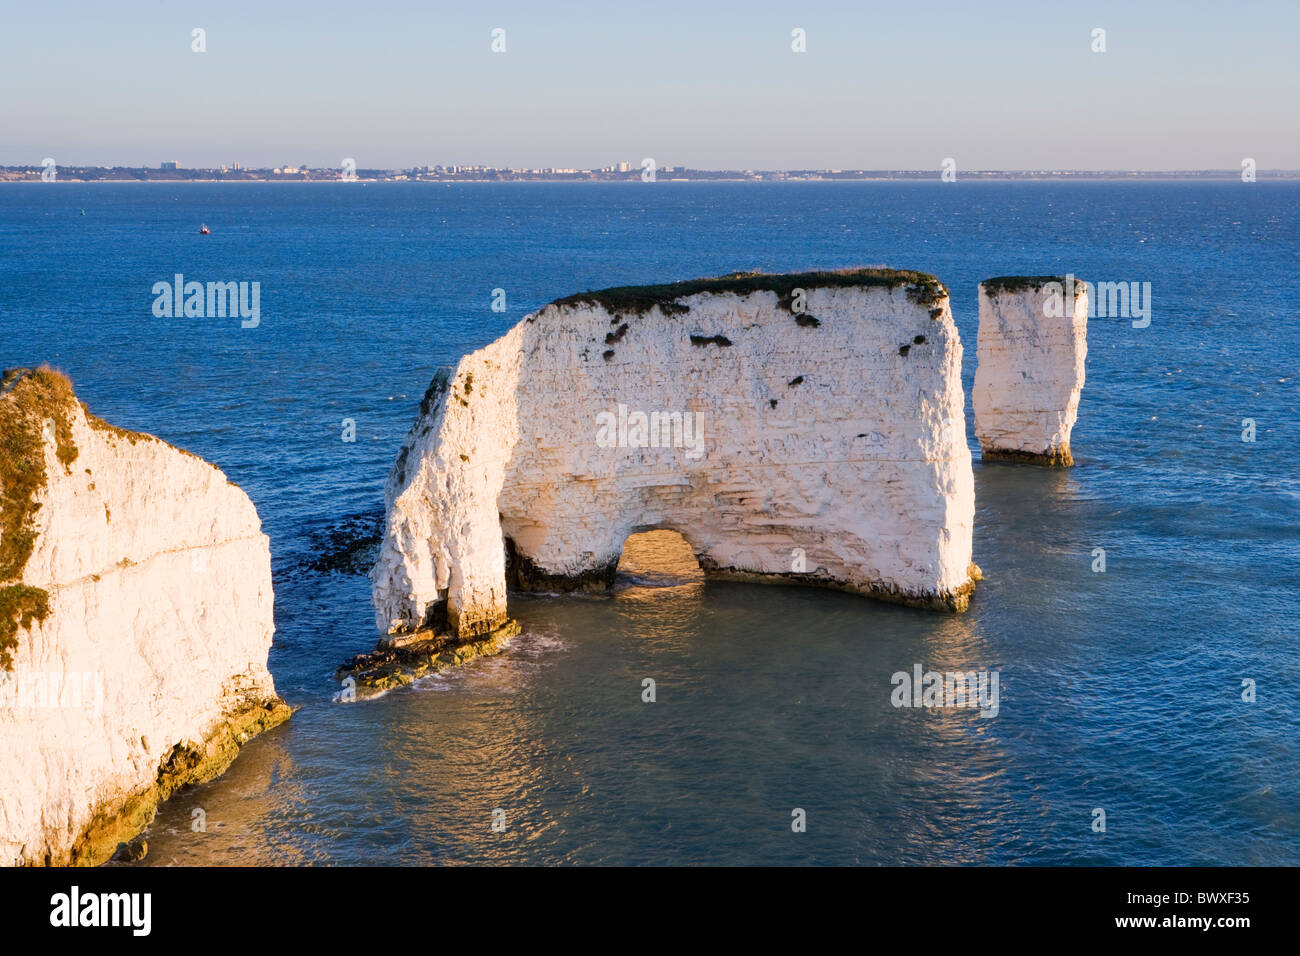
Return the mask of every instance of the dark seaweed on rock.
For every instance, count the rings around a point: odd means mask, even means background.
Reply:
[[[307,569],[320,573],[367,574],[375,562],[382,538],[384,517],[382,512],[354,514],[341,518],[328,527],[312,533],[309,538],[310,557],[303,563]]]
[[[452,368],[444,367],[436,371],[422,399],[420,407],[420,414],[422,418],[428,416],[440,406],[442,400],[449,390],[452,372]]]

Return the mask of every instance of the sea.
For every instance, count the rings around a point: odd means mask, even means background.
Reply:
[[[1046,182],[30,184],[0,186],[0,367],[50,364],[66,372],[91,410],[114,424],[156,434],[215,463],[254,501],[272,545],[276,630],[268,664],[294,719],[249,743],[224,776],[173,797],[147,830],[147,864],[1300,865],[1300,432],[1296,380],[1300,341],[1300,182],[1186,181]],[[1123,317],[1092,318],[1072,470],[981,463],[967,406],[976,488],[975,560],[986,575],[965,615],[931,613],[826,590],[705,581],[665,543],[646,543],[608,595],[512,595],[511,612],[525,628],[503,653],[366,701],[343,702],[334,668],[377,640],[367,575],[382,517],[384,481],[432,375],[553,299],[578,291],[759,269],[776,272],[881,264],[935,273],[951,291],[969,397],[976,356],[977,282],[993,275],[1070,273],[1087,280],[1150,283],[1150,324]],[[260,283],[259,320],[156,316],[154,284],[185,280]],[[997,674],[997,710],[897,706],[895,676],[916,670]]]

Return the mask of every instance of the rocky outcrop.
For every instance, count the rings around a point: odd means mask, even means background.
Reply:
[[[632,533],[664,527],[684,535],[707,574],[716,577],[789,581],[837,588],[909,604],[960,611],[966,607],[976,571],[971,563],[973,477],[965,437],[960,343],[945,290],[931,275],[882,269],[790,275],[738,274],[665,286],[611,289],[557,300],[434,379],[388,480],[386,528],[372,579],[378,629],[395,636],[428,630],[468,641],[507,627],[507,586],[542,590],[602,589],[611,583],[624,540]]]
[[[985,459],[1059,466],[1073,465],[1070,440],[1084,383],[1088,302],[1085,284],[1060,277],[996,277],[980,284],[977,365],[972,396],[976,433]]]
[[[226,769],[245,740],[287,718],[290,709],[277,697],[266,663],[273,630],[269,547],[253,505],[217,468],[154,437],[115,428],[87,413],[62,375],[42,369],[7,371],[0,381],[0,767],[0,864],[97,864],[149,822],[158,803],[180,787],[208,779]]]

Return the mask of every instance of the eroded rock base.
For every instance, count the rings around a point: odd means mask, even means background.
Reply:
[[[463,641],[450,633],[430,630],[420,630],[406,634],[392,635],[381,640],[374,651],[351,658],[336,671],[335,678],[341,681],[350,676],[359,688],[382,691],[405,685],[424,675],[499,653],[508,640],[522,632],[519,623],[509,618],[505,623],[483,635]]]
[[[1070,467],[1075,464],[1069,446],[1065,445],[1057,449],[1042,453],[1028,452],[1016,449],[981,448],[981,452],[983,461],[1027,464],[1050,467]]]
[[[293,710],[277,696],[271,699],[248,700],[216,726],[203,742],[179,742],[160,764],[155,782],[142,789],[101,801],[92,818],[65,856],[47,853],[42,863],[57,866],[96,866],[110,859],[122,843],[129,843],[154,819],[159,805],[181,789],[209,781],[224,773],[235,759],[243,745],[254,737],[288,720]]]

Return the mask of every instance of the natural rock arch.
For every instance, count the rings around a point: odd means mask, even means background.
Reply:
[[[391,635],[432,627],[462,641],[505,626],[507,586],[549,590],[607,587],[625,538],[638,529],[666,527],[684,534],[708,575],[746,580],[783,579],[843,589],[909,604],[962,611],[978,572],[971,563],[973,476],[965,436],[960,341],[944,288],[932,276],[883,268],[783,275],[743,274],[660,286],[613,289],[559,299],[434,378],[388,480],[385,533],[372,579],[378,627]]]
[[[617,566],[617,576],[631,585],[646,587],[676,586],[701,583],[705,576],[694,549],[684,535],[669,528],[656,528],[632,533],[623,542]]]

